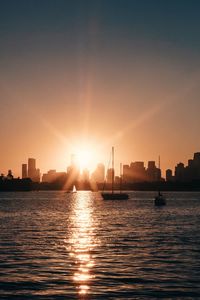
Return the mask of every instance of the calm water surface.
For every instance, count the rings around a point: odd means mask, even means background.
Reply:
[[[136,299],[200,299],[200,193],[167,193],[167,207],[155,208],[153,202],[154,192],[130,192],[130,200],[120,201],[103,201],[99,193],[79,192],[72,194],[61,192],[31,192],[21,193],[0,193],[0,299]]]

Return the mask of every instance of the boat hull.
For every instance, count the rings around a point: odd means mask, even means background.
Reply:
[[[166,205],[166,199],[162,196],[163,197],[160,196],[156,196],[155,199],[154,203],[156,207],[157,206],[162,206]]]
[[[127,200],[129,197],[130,196],[126,193],[101,193],[102,196],[104,200]]]

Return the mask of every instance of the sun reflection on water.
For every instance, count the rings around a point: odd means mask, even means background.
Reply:
[[[96,264],[92,255],[92,251],[96,244],[94,233],[94,227],[92,213],[92,205],[90,193],[84,192],[78,192],[74,198],[73,206],[73,210],[71,213],[71,235],[69,241],[70,245],[69,252],[70,250],[70,255],[74,260],[77,267],[73,277],[74,282],[77,284],[78,292],[81,295],[88,295],[90,288],[90,283],[94,275],[92,275],[92,267]]]

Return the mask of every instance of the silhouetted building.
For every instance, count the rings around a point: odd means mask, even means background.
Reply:
[[[36,159],[32,158],[28,158],[28,175],[29,177],[33,174],[30,173],[36,169]]]
[[[185,181],[185,171],[184,164],[182,163],[178,163],[176,167],[175,168],[175,180],[178,181]]]
[[[193,180],[200,180],[200,152],[196,152],[198,153],[194,153],[193,164]]]
[[[32,158],[29,158],[28,161],[28,177],[34,182],[40,182],[40,170],[38,169],[36,169],[36,159]]]
[[[54,184],[55,187],[58,188],[56,187],[62,188],[66,184],[67,178],[67,173],[65,172],[56,172],[56,170],[50,170],[45,174],[43,174],[42,178],[42,182],[47,183]]]
[[[147,170],[144,166],[144,162],[137,161],[139,162],[132,162],[129,167],[129,165],[123,165],[123,181],[124,183],[145,182],[147,181],[150,182],[160,181],[161,179],[161,170],[155,166],[155,161],[150,161],[148,162],[148,166]]]
[[[130,165],[130,178],[132,182],[141,182],[146,180],[146,174],[144,164],[144,162],[132,162]]]
[[[166,181],[168,182],[172,182],[173,180],[172,170],[171,169],[167,169],[166,172]]]
[[[50,183],[54,181],[57,177],[57,175],[56,170],[49,170],[48,172],[43,174],[42,178],[42,182],[45,182]]]
[[[193,168],[193,159],[189,159],[188,162],[188,166],[189,168]]]
[[[182,182],[186,182],[199,181],[200,179],[200,152],[195,152],[194,155],[193,159],[189,159],[188,161],[188,165],[185,167],[183,163],[179,163],[175,168],[175,174],[174,179],[177,181]]]
[[[11,180],[15,177],[12,175],[12,171],[10,170],[8,170],[8,173],[6,177],[7,180]]]
[[[105,179],[105,166],[101,163],[99,163],[96,168],[94,172],[92,174],[92,178],[91,176],[92,181],[93,181],[97,183],[103,183]]]
[[[193,160],[196,166],[197,165],[199,168],[200,166],[200,152],[196,152],[195,154],[194,152],[194,156]]]
[[[116,177],[115,176],[114,171],[114,169],[110,168],[107,170],[107,174],[106,179],[107,183],[111,183],[112,182],[112,178]]]
[[[198,152],[196,153],[194,153],[194,158],[188,160],[188,166],[185,167],[185,180],[188,181],[193,181],[200,180],[200,153]]]
[[[28,177],[27,166],[27,164],[22,164],[22,177],[23,179]]]
[[[146,172],[147,176],[147,180],[151,182],[159,181],[161,177],[161,173],[160,175],[159,170],[156,166],[155,163],[155,161],[150,161],[149,160],[148,165]]]
[[[125,183],[131,182],[130,169],[129,165],[123,165],[123,181],[124,183],[127,182]]]
[[[3,173],[1,173],[0,178],[1,181],[6,179],[5,178],[5,177]]]
[[[165,179],[162,178],[161,169],[159,168],[157,168],[157,177],[156,181],[162,181]]]

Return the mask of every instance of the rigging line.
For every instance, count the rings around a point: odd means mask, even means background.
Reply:
[[[110,165],[112,155],[112,151],[111,150],[109,160],[107,166],[107,171]],[[105,190],[106,180],[106,174],[105,176],[103,188],[103,192]]]

